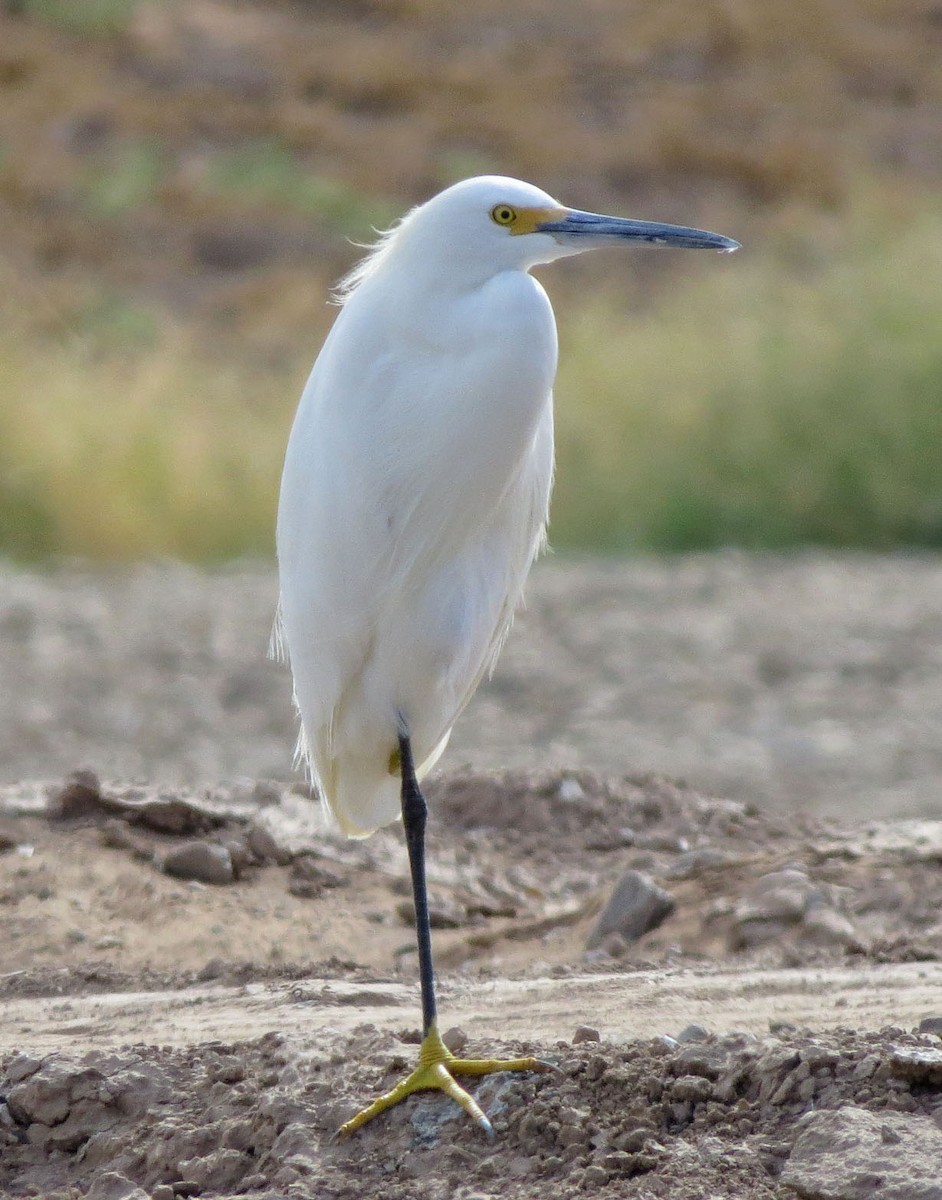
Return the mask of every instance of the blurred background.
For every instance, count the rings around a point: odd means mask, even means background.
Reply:
[[[931,552],[942,544],[942,5],[936,0],[671,0],[524,0],[456,5],[443,0],[0,0],[0,556],[46,570],[65,556],[113,565],[174,558],[205,568],[248,556],[270,560],[280,461],[298,394],[331,318],[328,289],[380,229],[410,205],[465,175],[498,171],[531,180],[573,206],[704,226],[740,239],[745,250],[733,257],[642,252],[585,256],[542,272],[560,318],[559,465],[551,538],[559,555],[717,551]],[[40,654],[39,583],[7,567],[3,662],[22,684],[6,715],[5,775],[53,770],[83,752],[88,697],[69,675],[70,717],[55,706],[64,645],[100,662],[122,600],[72,576],[62,590],[92,615],[72,615]],[[890,716],[905,683],[895,665],[911,625],[921,638],[902,672],[934,663],[939,572],[925,559],[913,611],[893,606],[913,593],[904,558],[887,574],[856,563],[854,577],[893,622],[891,652],[858,647],[843,588],[813,559],[828,581],[797,605],[807,623],[829,596],[848,651],[827,677],[835,687],[859,658],[880,686],[870,707]],[[860,757],[862,729],[849,715],[842,734],[810,684],[810,713],[793,713],[797,742],[778,717],[754,718],[748,737],[775,729],[764,772]],[[942,776],[935,709],[922,698],[918,709],[920,786],[907,792],[913,761],[885,730],[888,784],[922,811]],[[808,623],[788,634],[756,633],[755,686],[771,690],[804,675]],[[665,577],[662,594],[731,599],[749,593],[754,568],[729,555],[687,584]],[[743,773],[757,742],[719,770],[706,737],[680,765],[714,786],[765,796]],[[183,767],[168,747],[163,758],[109,760],[122,769],[171,762],[185,774],[268,767],[274,759],[221,754]],[[677,737],[643,754],[622,733],[591,763],[670,767]],[[143,575],[134,567],[124,597],[190,588],[184,568]],[[159,612],[166,680],[194,670],[169,615]],[[721,647],[708,620],[697,656],[706,683]],[[131,742],[153,724],[141,716],[105,729]],[[264,635],[254,628],[232,638],[254,662]],[[701,693],[687,681],[662,704],[673,712]],[[271,571],[262,569],[256,609],[268,613]],[[729,726],[728,696],[716,709],[715,728]],[[664,598],[634,581],[656,612]],[[603,582],[610,605],[628,592]]]
[[[544,272],[561,321],[560,461],[552,540],[559,549],[782,547],[810,542],[881,548],[942,543],[942,203],[942,6],[932,0],[677,1],[657,5],[627,0],[487,0],[467,6],[428,0],[6,0],[0,7],[0,293],[0,549],[19,558],[66,552],[113,560],[165,553],[199,562],[269,552],[281,453],[297,395],[332,314],[326,291],[379,226],[456,178],[492,170],[530,179],[573,206],[704,225],[741,239],[746,250],[732,259],[651,252],[591,256]]]

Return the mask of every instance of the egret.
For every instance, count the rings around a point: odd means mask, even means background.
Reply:
[[[512,178],[489,176],[460,181],[411,211],[380,239],[337,289],[342,306],[306,384],[287,445],[277,520],[280,596],[275,638],[290,663],[301,727],[298,750],[327,811],[347,835],[360,838],[402,817],[411,871],[421,989],[423,1038],[415,1071],[341,1127],[346,1135],[419,1089],[441,1089],[491,1135],[490,1121],[455,1076],[547,1068],[538,1059],[458,1059],[446,1048],[438,1031],[425,869],[426,804],[419,782],[443,753],[453,725],[500,651],[534,559],[544,543],[554,462],[552,390],[558,360],[554,311],[530,268],[598,246],[631,242],[733,251],[739,243],[717,234],[687,227],[605,216],[565,207],[540,189]]]

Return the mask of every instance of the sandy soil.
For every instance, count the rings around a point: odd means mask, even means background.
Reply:
[[[0,670],[19,687],[3,689],[2,744],[9,782],[0,792],[0,1195],[168,1200],[181,1196],[462,1198],[612,1196],[940,1199],[942,1140],[942,822],[931,816],[937,765],[930,748],[942,570],[933,560],[748,560],[733,556],[627,567],[545,567],[497,678],[473,708],[457,757],[515,769],[451,768],[431,783],[430,880],[443,1026],[473,1054],[535,1053],[557,1069],[540,1075],[496,1075],[472,1086],[498,1133],[491,1143],[437,1095],[414,1098],[349,1140],[335,1139],[336,1127],[412,1063],[419,1015],[405,852],[397,829],[351,843],[325,828],[305,786],[276,768],[292,737],[283,676],[258,659],[272,586],[268,573],[241,569],[207,577],[175,567],[106,578],[72,570],[41,577],[7,569],[0,592]],[[831,758],[782,759],[783,782],[769,764],[770,730],[807,739],[830,730]],[[648,772],[676,736],[677,754],[699,791]],[[715,799],[707,782],[739,764],[738,799]],[[183,783],[213,774],[242,776],[227,783]],[[84,762],[103,773],[66,775]]]

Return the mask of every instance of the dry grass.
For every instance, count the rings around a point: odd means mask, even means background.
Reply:
[[[641,547],[674,550],[725,545],[785,547],[809,542],[879,548],[902,544],[942,546],[942,349],[933,331],[942,323],[942,299],[935,284],[942,266],[942,219],[933,209],[909,223],[862,213],[822,261],[814,262],[814,239],[802,272],[764,254],[739,257],[641,315],[626,319],[610,305],[592,307],[564,331],[559,413],[560,461],[553,538],[561,545],[619,550]]]
[[[679,549],[727,544],[780,547],[811,541],[855,546],[942,545],[942,356],[936,331],[942,326],[942,220],[935,211],[914,212],[885,198],[882,210],[862,209],[838,232],[824,224],[758,253],[704,260],[686,285],[626,314],[623,295],[579,296],[572,278],[560,297],[562,366],[558,389],[559,469],[551,539],[557,547],[617,551],[635,548]],[[177,325],[160,324],[153,315],[99,303],[66,335],[5,337],[0,350],[0,546],[24,556],[60,551],[108,559],[167,554],[201,561],[270,550],[280,463],[291,415],[315,346],[264,369],[219,353]]]

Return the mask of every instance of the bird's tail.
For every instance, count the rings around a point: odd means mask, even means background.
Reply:
[[[363,838],[401,817],[401,781],[397,764],[376,755],[358,757],[346,753],[342,758],[329,758],[323,769],[314,771],[315,779],[325,810],[348,837]],[[417,768],[416,773],[420,781],[436,763],[444,751],[450,736],[450,729],[435,748]]]

